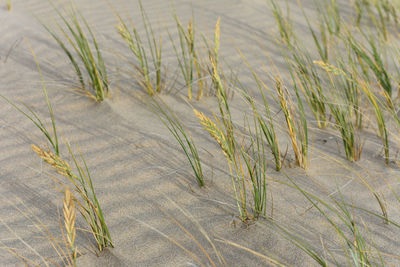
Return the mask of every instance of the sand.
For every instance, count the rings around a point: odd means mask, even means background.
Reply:
[[[158,233],[155,229],[177,241],[197,256],[204,265],[210,264],[199,248],[169,216],[181,223],[206,249],[217,264],[217,257],[195,223],[181,213],[173,202],[188,211],[212,238],[227,239],[279,260],[288,265],[303,266],[316,265],[312,259],[277,232],[270,221],[264,220],[245,227],[238,218],[224,157],[215,143],[200,126],[184,99],[185,92],[161,96],[190,130],[200,149],[200,155],[204,163],[206,187],[201,189],[197,185],[185,156],[172,136],[151,111],[138,97],[144,93],[128,74],[132,67],[121,59],[121,55],[131,55],[115,31],[117,20],[105,1],[76,0],[76,5],[95,30],[109,67],[112,97],[99,104],[71,91],[78,84],[67,58],[36,19],[51,25],[57,18],[55,11],[46,1],[32,1],[14,0],[12,12],[0,8],[0,93],[13,101],[28,105],[49,122],[40,76],[29,48],[34,50],[40,63],[54,109],[58,129],[63,139],[80,148],[89,166],[115,247],[95,256],[92,236],[84,233],[78,233],[77,245],[82,255],[78,260],[79,266],[198,266],[186,252]],[[43,265],[37,254],[57,263],[59,257],[33,223],[34,217],[38,218],[56,237],[60,238],[60,215],[63,195],[54,189],[53,172],[31,151],[30,144],[46,145],[45,139],[33,124],[5,102],[0,100],[0,247],[15,248],[18,253]],[[333,129],[320,131],[313,125],[309,171],[286,167],[281,174],[269,169],[269,177],[274,180],[287,181],[286,174],[303,188],[325,199],[330,194],[337,194],[338,186],[345,199],[379,214],[379,205],[371,193],[354,173],[350,173],[345,166],[349,166],[384,195],[390,218],[399,222],[398,204],[386,183],[391,183],[393,190],[398,190],[399,170],[394,164],[385,167],[381,152],[381,147],[373,129],[367,129],[367,137],[362,158],[356,165],[346,162],[340,140]],[[235,49],[240,48],[245,53],[252,65],[260,67],[270,65],[263,50],[273,57],[278,67],[285,71],[273,36],[278,30],[264,0],[206,0],[198,1],[174,0],[176,11],[184,22],[194,13],[199,31],[211,37],[216,18],[221,17],[221,50],[223,58],[246,80],[248,73]],[[321,216],[299,192],[279,183],[271,181],[274,220],[291,229],[319,249],[322,243],[333,251],[342,249],[335,233]],[[169,0],[145,0],[144,5],[155,28],[160,28],[165,40],[165,55],[171,75],[177,71],[165,28],[174,29]],[[376,243],[384,253],[398,255],[399,229],[386,225],[376,217],[364,215]],[[266,264],[263,260],[249,253],[215,241],[229,266],[260,266]],[[139,10],[135,2],[111,1],[116,10],[138,22],[137,28],[142,33]],[[244,113],[249,111],[237,95],[232,101],[233,114],[236,122],[242,125]],[[23,265],[17,257],[5,249],[0,249],[0,266]],[[307,33],[306,24],[294,1],[289,1],[296,28]],[[198,109],[207,110],[216,106],[215,99],[210,97],[192,104]],[[282,127],[280,134],[282,144],[289,144]],[[312,1],[304,1],[306,11],[312,13]],[[77,227],[86,228],[84,221],[80,218],[77,222]],[[347,1],[343,0],[341,7],[346,11]],[[56,6],[67,6],[66,0]],[[267,212],[272,213],[271,200]],[[394,266],[400,264],[393,259]],[[28,248],[21,240],[33,248]]]

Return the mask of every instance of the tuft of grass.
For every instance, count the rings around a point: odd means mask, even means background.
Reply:
[[[75,209],[74,198],[71,191],[67,188],[65,190],[65,194],[63,202],[63,206],[64,224],[66,232],[67,239],[67,243],[69,246],[71,251],[71,255],[73,266],[76,266],[77,249],[75,244],[76,230],[75,226],[76,214]]]
[[[237,85],[242,89],[242,93],[245,99],[251,107],[253,112],[253,115],[256,119],[257,123],[260,127],[262,133],[269,147],[274,158],[276,171],[279,171],[282,167],[282,158],[273,120],[270,107],[268,101],[265,94],[270,92],[270,90],[266,84],[261,80],[255,71],[251,66],[241,51],[239,51],[245,63],[251,71],[253,78],[256,83],[258,89],[262,96],[263,103],[262,112],[258,109],[255,100],[241,83],[237,80]]]
[[[384,64],[384,60],[377,44],[374,37],[370,36],[371,37],[364,36],[370,47],[370,51],[350,34],[348,34],[347,38],[347,42],[354,52],[359,59],[360,66],[364,62],[374,74],[379,84],[386,92],[391,98],[393,90],[389,73]],[[364,70],[364,74],[369,78],[368,74]]]
[[[342,19],[340,15],[339,8],[337,1],[338,0],[324,0],[320,1],[318,0],[314,0],[313,2],[316,8],[318,16],[320,17],[320,21],[323,21],[330,35],[339,35],[341,31],[342,25]]]
[[[243,144],[237,144],[233,137],[228,136],[224,127],[224,122],[214,115],[215,122],[198,110],[194,109],[195,114],[204,128],[219,145],[227,160],[229,169],[232,179],[232,183],[235,195],[240,216],[243,221],[251,218],[247,211],[246,182],[249,181],[251,191],[253,198],[253,214],[252,219],[256,219],[261,215],[266,215],[267,199],[267,185],[266,176],[267,162],[265,148],[261,126],[257,124],[258,114],[254,113],[255,134],[250,133],[250,140],[248,145]]]
[[[82,15],[74,9],[70,12],[68,20],[59,10],[55,9],[64,24],[64,27],[58,24],[57,25],[60,35],[59,35],[49,27],[43,24],[45,28],[55,40],[67,56],[73,66],[79,80],[82,92],[86,95],[94,99],[99,102],[103,101],[109,92],[109,83],[105,63],[102,54],[95,36],[88,23]],[[85,82],[84,72],[84,70],[89,78],[89,82]],[[89,86],[93,90],[91,91],[87,90]],[[70,48],[66,45],[69,44]],[[84,28],[86,28],[86,34]]]
[[[299,167],[306,169],[308,164],[308,133],[307,122],[305,117],[304,110],[302,103],[295,85],[296,97],[298,104],[297,109],[295,105],[292,101],[288,89],[283,85],[282,80],[277,76],[275,82],[275,87],[278,97],[278,101],[282,110],[284,114],[288,132],[289,136],[291,140],[293,150],[295,155],[296,163]],[[299,116],[294,115],[299,113]]]
[[[351,111],[348,104],[336,103],[329,103],[328,107],[329,106],[331,113],[335,119],[336,125],[335,125],[338,129],[341,135],[347,159],[351,161],[356,161],[360,159],[362,151],[362,145],[360,142],[351,118]]]
[[[255,126],[254,134],[251,131],[251,127],[248,123],[248,129],[250,130],[250,143],[247,148],[241,146],[240,152],[246,167],[248,180],[250,183],[251,192],[253,197],[253,216],[255,220],[260,216],[266,216],[267,198],[267,176],[266,178],[267,164],[266,151],[262,133],[261,125],[257,124],[257,115],[253,112],[253,118]]]
[[[374,93],[369,82],[363,79],[355,68],[353,60],[351,63],[352,72],[344,71],[344,67],[342,62],[342,68],[338,68],[332,65],[316,61],[314,63],[320,66],[327,72],[343,78],[346,82],[346,84],[350,84],[357,89],[350,89],[352,90],[361,90],[367,98],[374,111],[376,121],[378,128],[378,135],[381,139],[383,145],[385,157],[384,157],[386,164],[388,164],[390,155],[389,150],[389,142],[388,131],[386,125],[386,119],[385,119],[382,107],[386,107],[382,102]],[[341,132],[343,141],[345,143],[346,157],[352,161],[356,160],[360,157],[362,149],[361,145],[354,141],[356,128],[351,124],[353,124],[348,113],[351,112],[345,108],[331,103],[330,106],[332,113],[335,118]],[[352,104],[354,109],[358,108],[350,98],[347,96],[348,92],[346,88],[346,97],[349,108]],[[356,116],[355,125],[357,126],[361,125],[360,120],[359,116]],[[386,90],[381,93],[387,96]],[[390,101],[389,97],[385,98]]]
[[[295,89],[299,88],[302,92],[317,122],[319,128],[325,128],[327,125],[327,112],[325,96],[322,90],[322,82],[319,76],[318,70],[314,66],[311,54],[306,49],[301,46],[301,43],[293,32],[288,38],[289,26],[286,26],[286,29],[282,29],[282,25],[285,21],[289,21],[290,18],[284,18],[282,12],[276,4],[273,4],[273,12],[280,31],[281,38],[283,38],[286,42],[277,42],[280,48],[284,57],[292,79]],[[302,10],[305,17],[321,58],[324,62],[328,60],[328,43],[326,30],[323,22],[321,22],[321,41],[320,41],[310,23],[303,9],[302,4],[298,2]],[[283,25],[290,25],[288,22]]]
[[[88,224],[95,239],[99,250],[101,251],[107,246],[113,247],[111,239],[100,204],[97,198],[90,173],[82,154],[80,152],[80,156],[83,166],[79,163],[77,158],[74,155],[69,144],[67,146],[70,155],[73,160],[75,166],[76,172],[74,172],[68,163],[59,156],[54,154],[50,151],[47,151],[33,144],[31,146],[33,151],[43,160],[51,166],[59,174],[67,178],[70,183],[74,186],[74,190],[81,198],[81,200],[75,199],[75,201],[79,207],[80,212]]]
[[[182,124],[176,115],[165,105],[160,104],[156,99],[151,103],[151,107],[154,112],[159,118],[178,142],[185,154],[191,166],[197,181],[198,185],[201,187],[205,185],[204,177],[202,169],[201,161],[195,144],[190,134],[186,133]]]
[[[331,113],[335,120],[335,126],[340,132],[344,147],[347,159],[351,161],[356,161],[360,159],[362,151],[362,144],[359,138],[357,131],[357,126],[356,128],[353,121],[352,110],[352,104],[348,102],[348,98],[342,101],[340,95],[340,88],[338,88],[335,81],[334,76],[348,77],[346,73],[342,70],[330,64],[325,63],[321,61],[315,61],[314,63],[318,65],[325,70],[328,76],[330,82],[329,86],[333,95],[329,101],[328,104]]]
[[[285,45],[290,46],[295,42],[296,42],[296,37],[293,30],[292,22],[290,19],[289,13],[288,15],[287,13],[287,17],[285,17],[282,10],[280,6],[276,4],[275,0],[270,0],[271,9],[279,30],[279,33],[282,41]],[[288,14],[290,10],[287,10]]]
[[[199,53],[197,48],[195,45],[196,41],[195,24],[193,19],[189,20],[186,30],[175,13],[173,16],[176,24],[179,41],[179,47],[177,47],[171,34],[169,32],[169,36],[173,46],[178,62],[179,68],[181,72],[188,90],[188,99],[191,100],[193,93],[193,86],[197,81],[198,85],[198,89],[197,98],[198,100],[202,97],[204,89],[204,84],[202,80],[204,76],[200,58],[198,54]]]
[[[162,61],[162,40],[161,36],[158,38],[156,37],[148,17],[144,9],[141,1],[139,0],[139,4],[145,31],[148,49],[146,49],[145,45],[140,36],[135,26],[132,25],[132,31],[130,31],[128,27],[121,17],[117,14],[120,24],[117,28],[118,32],[125,41],[136,58],[139,64],[137,67],[141,77],[139,83],[146,91],[151,96],[161,92],[164,86],[164,77]],[[150,70],[150,66],[148,53],[150,53],[151,61],[154,71]],[[156,73],[154,79],[153,77],[152,72]]]
[[[373,108],[376,120],[378,127],[378,135],[381,139],[383,146],[384,150],[384,154],[385,164],[389,164],[390,155],[389,150],[389,144],[388,131],[386,125],[385,118],[383,113],[381,101],[379,99],[372,91],[368,84],[364,82],[361,87],[363,91],[370,103]]]
[[[362,233],[362,229],[360,227],[351,205],[349,205],[345,202],[339,188],[338,191],[340,194],[340,199],[335,199],[332,195],[330,198],[334,204],[331,204],[321,199],[314,195],[307,192],[299,187],[292,179],[288,177],[291,182],[294,186],[312,205],[321,215],[335,231],[340,239],[342,240],[344,253],[347,259],[347,264],[350,266],[371,266],[376,264],[376,259],[372,255],[371,244],[368,244]],[[380,255],[379,250],[376,254]],[[379,260],[383,261],[379,256]]]
[[[246,188],[244,179],[245,175],[243,171],[240,155],[237,149],[236,138],[235,140],[233,124],[230,115],[229,106],[226,101],[226,105],[221,103],[225,97],[221,96],[221,94],[225,96],[225,94],[221,92],[219,102],[221,119],[214,115],[215,122],[201,112],[194,110],[195,115],[198,117],[200,123],[205,129],[215,140],[219,145],[227,160],[237,205],[240,217],[244,221],[248,219],[246,195]],[[219,89],[223,91],[223,88]]]
[[[224,151],[227,159],[232,180],[232,184],[240,216],[243,221],[246,221],[249,217],[247,210],[247,196],[245,180],[245,175],[243,165],[235,135],[235,130],[228,101],[227,91],[223,83],[220,75],[220,71],[217,64],[212,57],[210,58],[211,62],[213,83],[216,87],[216,92],[219,110],[219,120],[215,115],[214,117],[217,123],[219,133],[224,137],[226,151]]]
[[[227,160],[227,161],[240,218],[244,221],[251,219],[256,219],[260,216],[266,214],[267,198],[267,190],[266,173],[267,165],[265,144],[263,136],[269,134],[262,131],[269,131],[268,126],[259,124],[260,121],[264,122],[257,111],[254,104],[253,120],[255,126],[255,130],[253,135],[248,122],[249,136],[247,140],[240,143],[237,142],[236,136],[240,134],[234,125],[231,117],[231,113],[227,97],[227,93],[223,83],[222,83],[218,68],[212,57],[210,57],[213,69],[213,82],[217,87],[217,98],[219,110],[219,116],[213,115],[214,121],[202,113],[194,109],[195,114],[204,128],[219,145]],[[249,183],[253,199],[253,215],[251,216],[248,211],[247,206],[249,202],[247,196],[246,183]],[[245,98],[252,103],[253,99],[244,92]],[[276,164],[281,164],[280,155],[277,154],[279,162]]]

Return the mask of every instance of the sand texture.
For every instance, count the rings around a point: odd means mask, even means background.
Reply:
[[[225,158],[218,146],[201,127],[187,102],[185,86],[178,81],[171,90],[172,94],[161,94],[161,99],[172,108],[190,132],[198,147],[205,174],[206,188],[199,188],[185,156],[176,141],[157,117],[143,102],[147,97],[129,73],[135,70],[126,60],[134,61],[129,51],[114,28],[119,23],[106,1],[90,0],[76,0],[76,6],[93,27],[103,52],[109,72],[111,97],[100,104],[73,91],[78,85],[73,68],[63,52],[37,20],[51,26],[59,20],[53,7],[45,1],[14,0],[12,12],[0,8],[0,94],[17,103],[24,103],[37,112],[46,123],[50,123],[40,76],[29,46],[34,50],[40,64],[53,107],[60,138],[69,141],[75,150],[77,144],[87,162],[115,247],[95,255],[95,243],[90,233],[78,232],[76,243],[82,255],[78,258],[78,266],[198,266],[191,256],[165,236],[177,241],[194,254],[206,266],[212,266],[197,244],[185,233],[180,224],[205,248],[214,262],[219,263],[211,246],[199,229],[197,223],[203,227],[212,240],[226,239],[292,266],[316,266],[315,261],[280,234],[266,218],[246,226],[239,220]],[[398,181],[399,169],[393,162],[387,167],[382,158],[382,147],[373,127],[364,129],[366,136],[362,159],[356,163],[346,162],[340,138],[333,129],[320,130],[311,122],[309,170],[286,166],[282,172],[273,171],[272,158],[268,172],[273,201],[269,200],[267,211],[278,222],[321,250],[324,245],[334,252],[343,249],[335,232],[299,191],[276,181],[288,182],[287,175],[304,189],[325,199],[339,190],[348,203],[380,213],[379,204],[363,181],[367,181],[383,196],[391,221],[400,222],[399,203],[390,191],[400,191]],[[31,149],[30,144],[47,145],[42,133],[25,117],[0,98],[0,248],[0,266],[23,266],[20,260],[6,248],[12,248],[24,257],[45,266],[38,254],[54,264],[59,262],[59,257],[33,221],[38,218],[56,238],[61,238],[60,229],[63,194],[55,190],[54,173]],[[262,0],[174,0],[175,8],[182,21],[186,22],[194,13],[197,30],[212,39],[215,22],[221,17],[221,56],[250,87],[249,73],[236,48],[242,49],[252,66],[260,69],[270,67],[267,54],[272,57],[278,69],[286,70],[274,39],[278,30],[267,4]],[[155,31],[161,32],[164,42],[164,56],[171,79],[178,73],[174,52],[169,42],[167,28],[176,39],[169,0],[142,0]],[[384,224],[381,219],[364,214],[363,219],[381,252],[392,255],[399,255],[400,229]],[[214,241],[229,266],[269,266],[266,262],[250,253],[220,242]],[[139,32],[144,35],[139,9],[135,1],[111,1],[114,8],[124,17],[132,18]],[[230,102],[235,122],[243,126],[243,114],[252,113],[238,94]],[[307,33],[306,23],[295,1],[289,3],[296,30]],[[192,101],[192,105],[201,111],[216,110],[217,105],[214,97],[206,97],[199,101]],[[278,131],[282,148],[290,145],[282,118]],[[312,1],[303,1],[306,12],[314,14]],[[55,7],[68,7],[68,1],[56,1]],[[349,1],[342,0],[340,5],[345,15]],[[77,228],[86,228],[85,222],[78,217]],[[394,267],[400,264],[398,258],[389,258]],[[184,215],[178,207],[191,213],[193,220]],[[273,103],[272,108],[280,117],[278,105]],[[308,33],[303,42],[312,44]],[[294,160],[289,147],[288,161]],[[397,144],[393,144],[393,155],[397,150]]]

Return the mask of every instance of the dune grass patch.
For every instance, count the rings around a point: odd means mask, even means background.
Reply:
[[[202,77],[202,73],[201,59],[199,58],[199,54],[197,46],[197,40],[196,36],[195,23],[193,19],[190,19],[188,23],[186,29],[183,25],[178,16],[174,13],[173,17],[175,21],[178,37],[178,45],[175,44],[174,39],[171,34],[169,36],[173,46],[178,63],[179,68],[184,79],[185,84],[187,88],[188,95],[188,99],[191,100],[193,93],[193,88],[197,82],[198,88],[197,98],[200,99],[203,93],[204,88],[203,87]]]
[[[173,112],[169,107],[162,103],[160,103],[160,100],[152,100],[151,107],[155,113],[173,136],[177,141],[183,150],[185,155],[188,160],[193,171],[197,182],[200,187],[204,186],[205,184],[201,161],[197,148],[191,136],[185,129],[182,124],[180,120]]]
[[[138,79],[139,83],[145,90],[148,94],[152,96],[161,92],[165,86],[165,76],[162,58],[162,40],[161,36],[156,36],[148,17],[144,9],[141,1],[138,1],[140,8],[143,25],[145,32],[145,40],[144,42],[135,25],[128,26],[121,17],[117,14],[120,24],[117,28],[118,31],[123,40],[127,43],[131,51],[135,57],[138,63],[136,67],[139,73],[139,77]]]
[[[96,241],[98,249],[101,251],[106,247],[113,247],[110,235],[99,201],[98,201],[93,183],[87,164],[83,157],[82,153],[80,153],[80,161],[75,157],[69,144],[67,146],[70,155],[74,164],[76,170],[73,170],[69,164],[59,156],[54,154],[50,151],[47,151],[33,144],[32,145],[32,150],[58,173],[66,178],[73,185],[75,193],[79,195],[80,199],[75,198],[74,201],[79,207],[80,212],[90,228],[90,231],[93,235]]]
[[[228,201],[237,204],[226,203],[226,215],[233,218],[235,227],[239,217],[245,227],[267,225],[271,227],[320,266],[378,266],[391,265],[390,257],[398,259],[397,255],[387,255],[384,247],[376,244],[373,237],[386,238],[375,233],[378,223],[370,219],[382,219],[386,227],[400,227],[389,215],[393,197],[400,203],[396,189],[386,177],[375,178],[375,169],[360,170],[363,163],[369,165],[376,155],[371,154],[383,151],[385,174],[391,172],[397,147],[390,140],[398,135],[398,129],[392,130],[392,121],[400,127],[399,106],[400,62],[400,47],[392,40],[391,29],[397,25],[397,11],[392,1],[355,0],[355,10],[342,11],[338,0],[311,1],[316,12],[316,20],[309,18],[300,0],[298,4],[305,21],[303,30],[309,33],[310,46],[302,42],[288,8],[294,4],[287,2],[286,11],[274,0],[269,0],[276,25],[278,48],[282,52],[279,59],[284,67],[278,69],[274,62],[264,67],[268,70],[261,73],[261,67],[253,68],[240,50],[233,56],[240,57],[248,71],[230,78],[223,73],[224,60],[221,56],[221,19],[216,20],[213,42],[198,34],[193,17],[184,24],[175,12],[173,18],[174,35],[168,32],[176,62],[177,70],[180,74],[189,100],[200,99],[212,91],[216,105],[207,112],[203,101],[196,103],[196,108],[191,107],[200,125],[209,135],[225,159],[217,189],[226,188],[224,183],[232,183],[232,197],[227,196]],[[62,153],[53,109],[43,80],[43,91],[50,120],[47,124],[35,110],[26,105],[21,106],[0,95],[7,102],[31,121],[46,138],[47,146],[32,144],[32,150],[62,178],[56,178],[63,194],[64,242],[68,251],[58,252],[66,265],[75,266],[79,252],[76,240],[79,231],[75,224],[79,220],[78,211],[88,226],[100,251],[114,246],[88,166],[79,148],[73,150],[66,141],[66,153]],[[146,97],[147,103],[178,143],[193,174],[193,181],[203,188],[195,193],[212,195],[214,183],[208,184],[199,148],[210,144],[208,138],[198,139],[185,120],[187,114],[180,116],[161,99],[167,77],[164,67],[162,33],[156,34],[142,5],[139,1],[142,30],[116,14],[119,21],[117,32],[133,54],[139,84],[150,97]],[[84,93],[97,101],[101,101],[110,93],[105,63],[94,33],[85,18],[76,10],[64,15],[57,11],[61,21],[54,31],[45,26],[72,63]],[[223,266],[229,264],[214,242],[220,243],[253,255],[273,266],[285,266],[260,247],[251,248],[225,238],[211,238],[195,217],[169,198],[168,207],[174,207],[197,227],[206,246],[179,220],[164,209],[159,210],[182,231],[182,236],[176,238],[133,216],[128,217],[156,232],[178,247],[200,266]],[[283,209],[274,214],[274,188],[281,185],[286,186],[279,197],[279,207],[291,204],[291,194],[298,194],[306,203],[296,202],[291,209]],[[340,170],[326,165],[333,162],[323,162],[325,149],[331,149],[339,141],[343,155],[327,152],[335,162],[342,162]],[[374,201],[380,213],[351,204],[352,193],[357,194],[355,202],[368,205]],[[286,172],[288,148],[297,167]],[[233,102],[229,94],[230,90],[237,92],[243,102]],[[189,238],[197,250],[186,247],[181,237]],[[331,180],[323,180],[312,175],[320,171]],[[275,216],[286,219],[290,226],[275,220]],[[325,168],[332,172],[349,172],[348,176],[325,172]],[[236,238],[244,238],[249,234],[242,231]],[[369,196],[359,192],[360,184]],[[360,22],[366,19],[371,21],[367,26]],[[332,193],[334,182],[338,187]],[[283,251],[284,256],[292,251]]]
[[[275,88],[279,104],[284,115],[288,133],[290,139],[292,144],[292,148],[295,156],[296,165],[302,168],[306,169],[308,165],[308,128],[303,105],[297,90],[296,88],[296,93],[297,105],[294,104],[290,94],[287,88],[283,84],[282,79],[276,76]]]
[[[43,24],[44,27],[57,43],[66,55],[71,63],[79,80],[80,87],[78,91],[79,92],[99,102],[103,101],[109,95],[109,83],[105,61],[104,60],[102,51],[99,46],[96,37],[89,24],[81,13],[73,9],[68,14],[67,12],[68,17],[56,9],[58,15],[62,22],[61,25],[56,22],[57,30],[52,29],[48,26]]]
[[[25,111],[5,97],[0,95],[4,99],[26,117],[33,122],[36,127],[42,132],[50,144],[51,149],[44,149],[34,144],[31,145],[32,150],[44,161],[54,168],[56,172],[67,178],[74,187],[75,192],[82,198],[80,200],[74,198],[75,203],[79,206],[81,214],[90,227],[96,241],[97,246],[100,251],[109,246],[113,246],[111,240],[110,234],[107,227],[101,207],[96,195],[92,179],[88,168],[81,152],[80,154],[81,164],[74,155],[69,144],[66,144],[69,154],[73,160],[76,170],[74,171],[66,161],[62,159],[58,138],[54,113],[48,94],[47,89],[40,66],[33,49],[30,49],[33,55],[42,80],[42,87],[51,121],[53,133],[49,131],[40,116],[25,104],[27,111]],[[68,241],[72,250],[74,246],[72,243],[75,233],[71,232],[67,229]],[[69,230],[72,231],[72,214],[67,214],[69,222]],[[69,201],[68,208],[72,209],[72,205]],[[66,183],[60,181],[61,185]],[[73,252],[76,257],[76,251]],[[68,195],[69,199],[72,196]]]

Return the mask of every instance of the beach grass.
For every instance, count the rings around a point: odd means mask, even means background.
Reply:
[[[99,102],[103,101],[109,95],[109,83],[106,66],[103,56],[102,51],[99,46],[96,37],[89,24],[81,13],[73,9],[68,14],[67,12],[68,17],[56,9],[56,11],[62,21],[63,26],[56,23],[58,29],[54,30],[42,23],[44,27],[58,44],[70,61],[78,78],[80,85],[79,92]],[[86,83],[86,74],[89,79]]]
[[[182,124],[180,120],[173,112],[170,108],[159,100],[153,100],[151,104],[151,108],[161,121],[167,128],[177,141],[183,150],[185,155],[188,160],[193,171],[198,184],[201,187],[205,185],[204,176],[201,162],[199,154],[196,146],[191,136],[185,129]]]
[[[87,164],[83,157],[82,153],[79,152],[81,164],[76,156],[75,157],[69,144],[67,142],[67,147],[76,169],[75,172],[66,161],[51,152],[32,144],[32,149],[35,153],[55,170],[59,174],[65,177],[73,185],[75,193],[79,195],[81,199],[79,200],[75,198],[75,202],[79,207],[80,212],[90,228],[90,230],[96,240],[97,246],[100,251],[107,247],[113,247],[109,231],[99,202],[97,198],[93,183]]]
[[[280,77],[276,77],[275,85],[275,89],[278,97],[278,101],[285,118],[285,121],[287,126],[287,130],[292,146],[296,161],[296,165],[302,168],[306,169],[308,165],[308,130],[307,121],[305,117],[303,104],[296,88],[296,93],[297,105],[294,104],[291,98],[291,96],[288,90],[284,85]]]
[[[120,35],[127,44],[138,62],[137,69],[140,77],[138,82],[150,96],[161,93],[165,85],[165,76],[162,59],[162,40],[161,36],[157,37],[155,34],[148,17],[144,9],[141,1],[138,1],[140,8],[143,25],[145,31],[146,41],[143,41],[137,29],[134,25],[128,26],[121,17],[120,15],[116,14],[119,20],[120,24],[117,28]],[[150,67],[152,64],[152,70]]]
[[[240,219],[245,227],[258,231],[261,225],[270,227],[321,266],[390,266],[392,256],[375,243],[377,223],[370,217],[381,219],[387,228],[400,226],[390,215],[389,199],[393,198],[400,203],[395,187],[384,177],[378,180],[373,169],[361,170],[360,166],[368,165],[373,158],[369,155],[359,163],[367,137],[370,144],[382,147],[386,171],[392,171],[391,165],[395,158],[396,144],[390,140],[398,135],[398,129],[393,129],[392,121],[400,127],[399,102],[400,73],[399,69],[400,49],[392,39],[391,30],[398,25],[396,7],[391,0],[355,0],[352,11],[342,13],[339,1],[331,0],[313,1],[318,20],[309,18],[301,2],[297,1],[313,46],[304,45],[292,19],[288,2],[285,11],[276,0],[269,0],[278,35],[277,48],[281,53],[284,70],[279,71],[273,63],[267,66],[267,72],[261,73],[259,66],[254,69],[239,48],[237,56],[245,65],[249,82],[241,82],[239,75],[229,78],[223,72],[224,60],[221,56],[221,21],[219,17],[215,25],[213,43],[202,36],[208,58],[203,57],[194,16],[184,25],[174,10],[173,19],[176,35],[168,34],[187,93],[188,103],[199,123],[218,146],[226,161],[217,179],[230,178],[234,195],[226,198],[236,203],[233,213],[228,207],[225,215]],[[39,114],[27,105],[21,106],[1,95],[4,100],[33,123],[46,138],[49,147],[32,144],[32,150],[64,179],[56,178],[64,194],[63,205],[63,235],[67,251],[60,250],[58,244],[54,245],[65,266],[75,266],[79,253],[77,239],[77,210],[87,224],[99,251],[114,247],[87,163],[77,146],[77,154],[66,141],[67,154],[60,151],[54,112],[37,58],[32,50],[43,84],[43,91],[51,123],[48,127]],[[193,172],[195,181],[201,189],[198,194],[212,194],[213,190],[224,188],[224,182],[208,183],[198,148],[210,143],[204,138],[197,142],[198,133],[187,126],[186,116],[180,116],[162,100],[162,95],[167,77],[164,71],[163,43],[160,35],[156,35],[141,1],[139,1],[143,29],[130,25],[116,13],[119,23],[116,29],[135,57],[139,84],[150,97],[146,99],[148,105],[177,141]],[[74,10],[65,15],[56,9],[63,26],[57,24],[59,34],[44,25],[72,63],[84,93],[99,102],[109,95],[109,83],[104,59],[92,29],[82,14]],[[167,196],[167,207],[175,207],[200,233],[204,243],[183,223],[165,209],[159,209],[181,231],[179,239],[141,219],[130,215],[131,220],[140,223],[170,241],[200,266],[225,266],[229,264],[215,242],[256,257],[273,266],[286,266],[280,260],[269,255],[263,247],[252,248],[219,236],[214,239],[192,214]],[[342,142],[346,159],[328,152],[331,161],[323,162],[325,149],[313,142],[317,139],[326,141],[327,135]],[[360,198],[355,206],[347,187],[358,189],[357,185],[364,186],[377,207],[358,207],[359,201],[370,201]],[[287,186],[279,197],[278,216],[293,224],[289,226],[274,218],[274,186]],[[328,164],[340,162],[341,168],[333,169],[349,173],[348,177],[326,173],[313,162]],[[192,106],[189,101],[207,96],[207,89],[215,94],[215,106],[207,111],[201,101]],[[282,144],[292,148],[297,167],[287,171],[285,162],[291,162],[282,151]],[[298,212],[302,203],[293,204],[294,211],[284,209],[293,200],[291,194],[297,194],[309,207],[302,213]],[[228,91],[240,92],[243,101],[235,107]],[[32,247],[28,246],[46,267],[50,263]],[[307,228],[310,219],[318,220],[321,229]],[[248,232],[242,231],[236,237],[249,245],[253,240],[245,240]],[[314,173],[332,176],[336,181],[322,181]],[[188,238],[197,250],[193,251],[182,241],[182,237]],[[243,126],[239,125],[236,115],[241,115]],[[361,21],[366,19],[371,20],[367,28]],[[335,190],[328,193],[334,183],[338,183]],[[0,218],[1,222],[8,230],[12,229]],[[316,239],[304,229],[315,232]],[[218,203],[223,201],[200,197]],[[329,190],[322,185],[326,182],[330,186]],[[342,178],[349,178],[342,186]],[[212,83],[208,89],[206,79]],[[16,253],[12,248],[6,248],[12,253]],[[282,251],[284,256],[292,251]],[[55,239],[48,234],[49,241]],[[228,202],[227,207],[235,206]]]
[[[275,170],[279,171],[282,167],[283,156],[281,154],[280,148],[273,118],[269,102],[266,96],[272,91],[261,78],[250,64],[246,58],[239,49],[240,56],[241,55],[243,60],[251,72],[254,81],[262,97],[262,103],[259,109],[258,104],[247,88],[238,80],[236,80],[237,86],[242,90],[242,94],[244,98],[252,109],[254,118],[256,118],[256,125],[258,124],[261,130],[261,132],[264,136],[265,140],[269,147],[274,158],[275,166]]]

